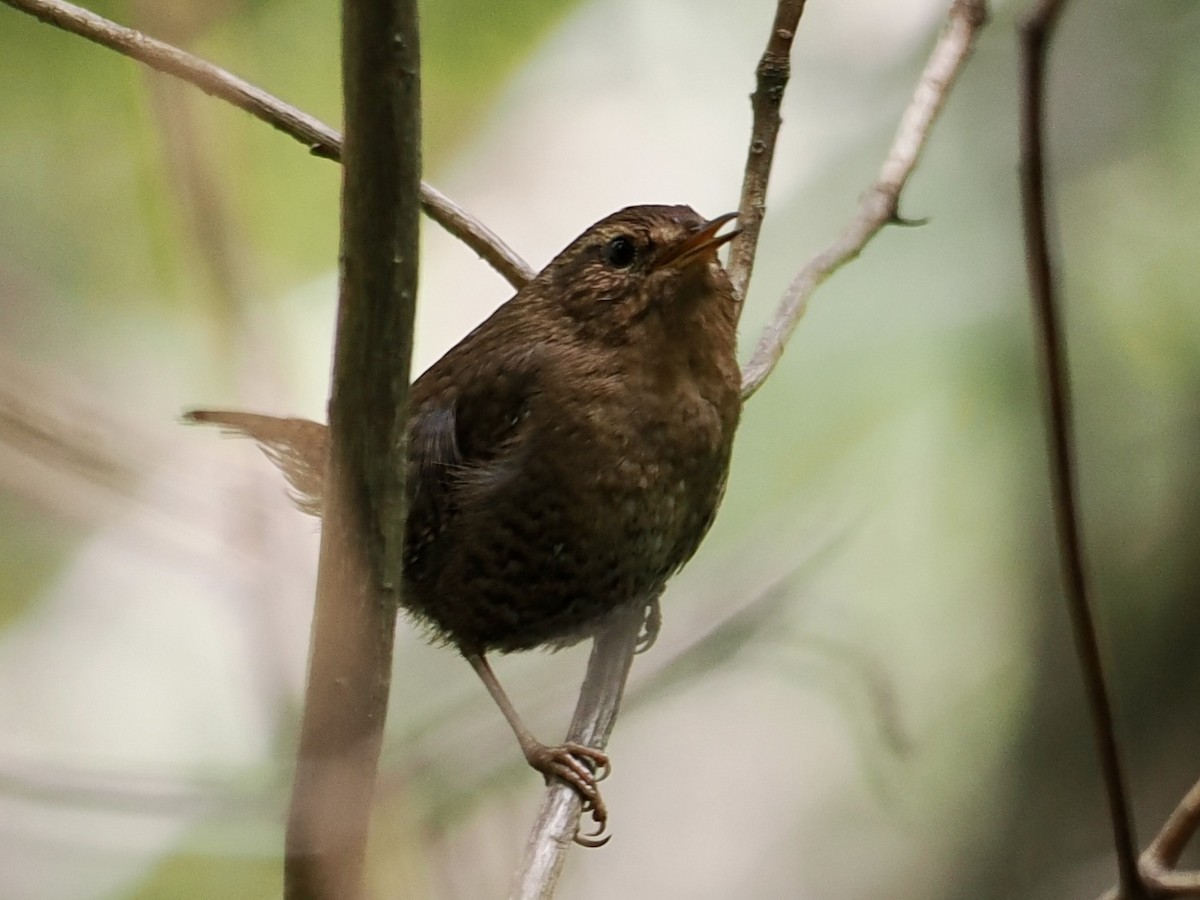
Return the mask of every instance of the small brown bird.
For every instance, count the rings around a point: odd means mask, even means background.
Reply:
[[[408,500],[402,603],[437,638],[455,646],[474,667],[509,722],[531,767],[572,784],[603,832],[606,816],[595,774],[609,765],[604,752],[572,743],[552,747],[541,743],[526,729],[486,660],[485,653],[568,646],[600,631],[615,611],[641,605],[652,610],[650,631],[656,627],[657,600],[668,578],[691,558],[709,528],[723,493],[740,406],[740,374],[735,355],[738,301],[715,251],[738,232],[717,233],[735,214],[705,220],[687,206],[632,206],[609,216],[585,231],[522,289],[416,380],[410,392]],[[314,422],[224,411],[194,411],[187,419],[221,425],[256,439],[290,479],[301,508],[319,516],[326,454],[326,427]]]

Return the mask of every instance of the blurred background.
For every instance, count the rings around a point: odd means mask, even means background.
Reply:
[[[668,591],[660,643],[637,660],[605,790],[615,838],[602,850],[573,852],[559,894],[571,898],[1091,898],[1114,880],[1108,823],[1057,576],[1016,190],[1014,3],[999,3],[901,206],[924,227],[888,230],[820,292],[771,382],[747,405],[724,509],[706,545]],[[109,52],[0,7],[0,775],[0,886],[10,899],[275,897],[316,565],[317,525],[288,506],[282,481],[251,445],[177,424],[182,409],[216,404],[323,418],[336,292],[339,169],[246,115]],[[1136,5],[1098,0],[1071,4],[1052,51],[1049,166],[1061,251],[1076,405],[1085,538],[1143,845],[1200,772],[1200,270],[1200,6],[1183,0]],[[591,222],[628,203],[689,203],[708,216],[736,208],[749,125],[748,95],[774,10],[768,0],[428,0],[422,5],[426,175],[539,267]],[[402,625],[369,867],[371,897],[477,898],[503,896],[542,792],[470,668]],[[929,0],[811,3],[798,34],[760,254],[741,332],[747,356],[787,279],[842,228],[876,171],[949,3]],[[96,0],[92,9],[199,53],[334,125],[339,125],[338,5],[314,0]],[[505,282],[426,220],[416,366],[424,368],[510,294]],[[587,655],[582,649],[499,659],[499,673],[535,731],[549,741],[564,732]]]

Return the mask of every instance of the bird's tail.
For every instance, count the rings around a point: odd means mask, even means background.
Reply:
[[[321,515],[327,451],[327,427],[307,419],[278,417],[227,410],[191,410],[182,415],[184,422],[215,425],[227,432],[249,437],[257,442],[264,453],[284,474],[292,489],[292,499],[302,511],[317,517]]]

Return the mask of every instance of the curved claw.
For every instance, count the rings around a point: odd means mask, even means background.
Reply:
[[[581,833],[577,830],[574,841],[584,847],[595,848],[605,845],[611,838],[611,834],[606,834],[608,814],[607,809],[597,792],[593,799],[584,800],[583,812],[590,814],[596,826],[594,831],[587,833]]]
[[[593,848],[601,847],[608,843],[613,835],[604,833],[607,827],[607,819],[600,820],[593,816],[597,826],[595,831],[588,833],[583,833],[577,832],[573,838],[574,842],[584,847]]]
[[[588,834],[576,834],[575,841],[585,847],[599,847],[608,842],[610,836],[601,837],[606,830],[608,814],[596,784],[611,773],[612,767],[609,758],[603,751],[572,742],[568,742],[554,747],[540,745],[530,750],[528,757],[530,765],[548,777],[555,777],[563,781],[575,791],[582,800],[582,813],[590,814],[596,825],[596,830]]]

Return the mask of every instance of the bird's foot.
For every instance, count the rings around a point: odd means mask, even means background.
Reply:
[[[662,614],[659,600],[656,596],[645,605],[644,618],[637,639],[634,652],[638,654],[643,653],[650,649],[656,641],[662,625]]]
[[[573,742],[569,742],[552,747],[540,744],[526,750],[526,757],[531,767],[542,773],[548,780],[553,776],[567,783],[582,799],[584,813],[589,813],[595,825],[595,830],[587,834],[576,834],[575,842],[587,847],[599,847],[607,843],[611,836],[604,835],[607,825],[608,811],[598,789],[598,782],[603,780],[611,773],[611,765],[608,757],[603,751]]]

